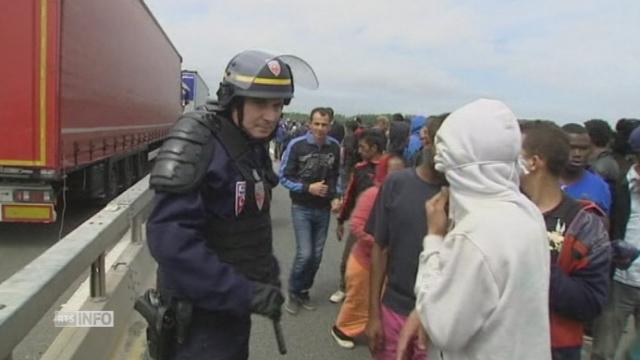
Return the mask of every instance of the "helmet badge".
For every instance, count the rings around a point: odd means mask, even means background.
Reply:
[[[276,60],[272,60],[268,62],[267,65],[269,69],[275,76],[279,76],[281,72],[281,68],[280,63]]]

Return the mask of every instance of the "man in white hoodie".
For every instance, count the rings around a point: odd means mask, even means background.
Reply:
[[[515,115],[500,101],[481,99],[464,106],[451,114],[443,124],[435,139],[436,169],[445,173],[450,186],[427,203],[428,234],[424,240],[415,287],[416,307],[404,331],[399,348],[422,327],[426,332],[428,351],[431,359],[526,359],[545,360],[551,358],[548,301],[549,276],[549,250],[544,221],[538,209],[519,190],[519,173],[518,158],[521,148],[521,135]]]

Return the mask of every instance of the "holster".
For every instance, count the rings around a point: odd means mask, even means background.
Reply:
[[[175,350],[176,334],[178,328],[175,310],[172,305],[164,302],[155,289],[149,289],[140,297],[136,299],[134,309],[144,317],[148,324],[146,333],[149,356],[155,360],[169,360]]]

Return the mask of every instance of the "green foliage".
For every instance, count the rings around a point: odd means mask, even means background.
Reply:
[[[359,114],[351,116],[346,116],[342,114],[334,114],[334,120],[340,123],[345,123],[346,121],[353,120],[357,117],[361,118],[365,126],[370,126],[374,124],[377,117],[381,116],[385,116],[391,119],[391,114]],[[283,115],[284,118],[288,118],[295,121],[300,122],[307,122],[309,118],[309,113],[289,112],[285,112]]]

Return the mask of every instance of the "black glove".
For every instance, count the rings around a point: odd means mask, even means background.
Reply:
[[[284,298],[280,290],[280,288],[272,285],[256,282],[252,282],[253,286],[253,296],[251,302],[251,312],[265,316],[276,321],[280,320],[281,314],[281,307],[284,302]]]

